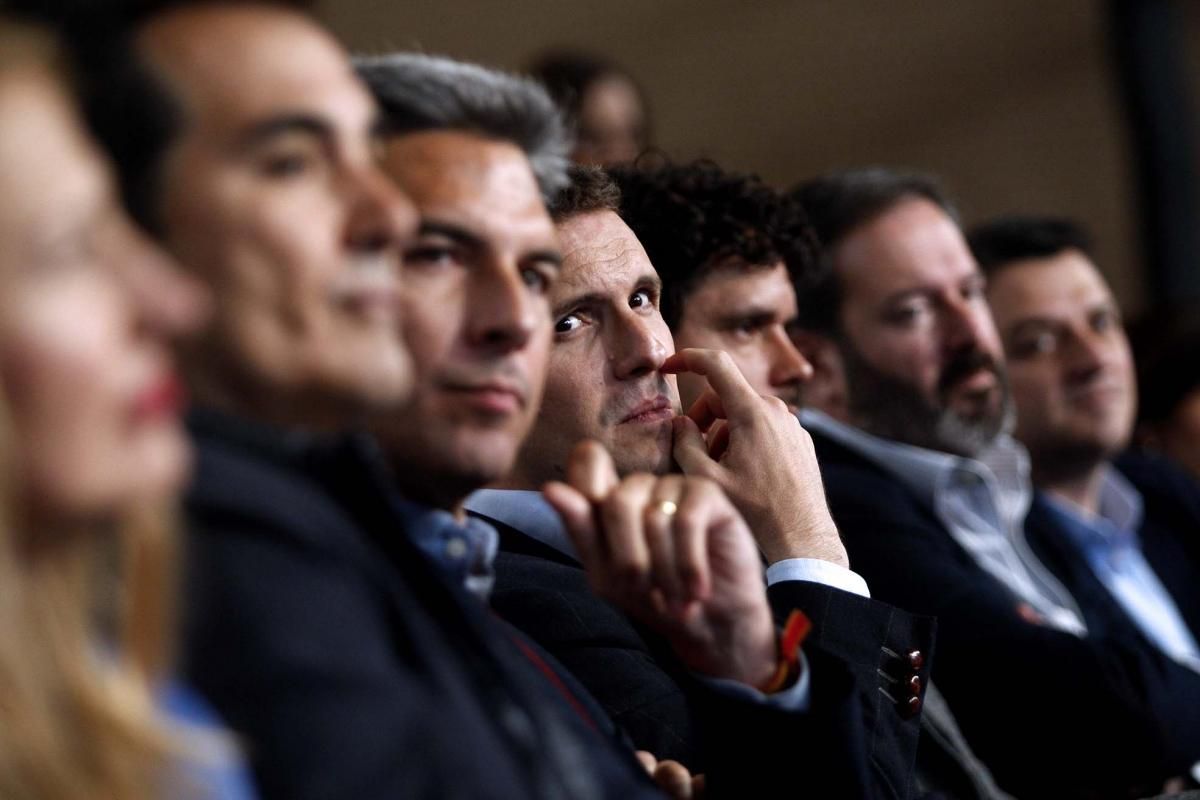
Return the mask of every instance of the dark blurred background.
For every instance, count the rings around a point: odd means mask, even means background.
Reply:
[[[914,4],[885,0],[606,0],[523,0],[518,3],[464,0],[322,0],[317,8],[353,49],[372,51],[409,47],[515,69],[548,46],[575,46],[611,57],[640,79],[651,103],[656,143],[676,159],[708,156],[728,167],[753,171],[782,188],[829,168],[875,163],[906,166],[938,173],[959,202],[966,222],[1009,211],[1062,213],[1082,219],[1098,236],[1098,257],[1128,314],[1137,314],[1179,289],[1161,275],[1196,256],[1195,251],[1162,255],[1162,231],[1153,233],[1148,247],[1139,227],[1147,216],[1144,173],[1138,165],[1158,154],[1157,172],[1190,178],[1182,194],[1194,193],[1194,147],[1178,153],[1133,135],[1148,115],[1144,109],[1130,117],[1115,40],[1149,58],[1153,85],[1167,96],[1151,100],[1168,115],[1159,127],[1192,137],[1187,125],[1200,67],[1200,4],[1192,0],[1131,2],[1091,0],[925,0]],[[1190,200],[1151,181],[1160,206],[1191,215]],[[1175,237],[1195,238],[1189,215],[1187,229]]]

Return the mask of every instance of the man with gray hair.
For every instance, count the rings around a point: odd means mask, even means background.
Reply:
[[[939,618],[934,677],[973,748],[1005,789],[1017,796],[1138,796],[1156,793],[1168,779],[1184,774],[1200,753],[1200,684],[1195,673],[1135,640],[1136,632],[1091,618],[1031,552],[1024,535],[1031,494],[1027,454],[1007,433],[1012,415],[1001,344],[984,294],[985,280],[942,193],[931,179],[882,169],[864,169],[816,178],[796,190],[826,249],[824,270],[800,293],[799,341],[814,367],[802,420],[814,437],[831,508],[853,562],[880,599]]]

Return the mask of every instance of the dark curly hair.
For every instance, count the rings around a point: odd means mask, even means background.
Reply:
[[[817,265],[818,242],[801,205],[771,188],[754,175],[729,172],[706,160],[686,164],[614,168],[609,171],[621,192],[620,215],[635,233],[663,282],[662,315],[673,330],[681,320],[684,300],[712,273],[732,269],[765,269],[782,261],[794,285]]]

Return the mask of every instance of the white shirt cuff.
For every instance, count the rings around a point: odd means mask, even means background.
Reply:
[[[771,706],[785,711],[796,712],[806,712],[810,707],[811,681],[809,665],[802,650],[800,656],[801,671],[797,680],[791,687],[769,695],[755,688],[734,680],[697,676],[705,683],[716,690],[751,702]]]
[[[808,581],[826,585],[864,597],[870,598],[869,588],[865,580],[855,572],[828,561],[806,558],[783,559],[767,567],[766,576],[768,586],[785,581]]]

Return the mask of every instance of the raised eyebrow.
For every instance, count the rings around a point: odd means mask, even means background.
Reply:
[[[276,116],[253,124],[244,130],[237,138],[236,146],[242,150],[251,150],[281,136],[298,134],[307,135],[329,143],[335,138],[332,126],[321,118],[312,115],[299,113]]]
[[[636,283],[637,287],[647,287],[651,289],[657,294],[661,295],[663,286],[661,278],[655,272],[646,273],[639,277]]]
[[[570,310],[576,308],[599,305],[607,301],[607,295],[597,292],[588,292],[567,298],[561,302],[554,305],[552,309],[552,316],[557,319],[565,314]]]

